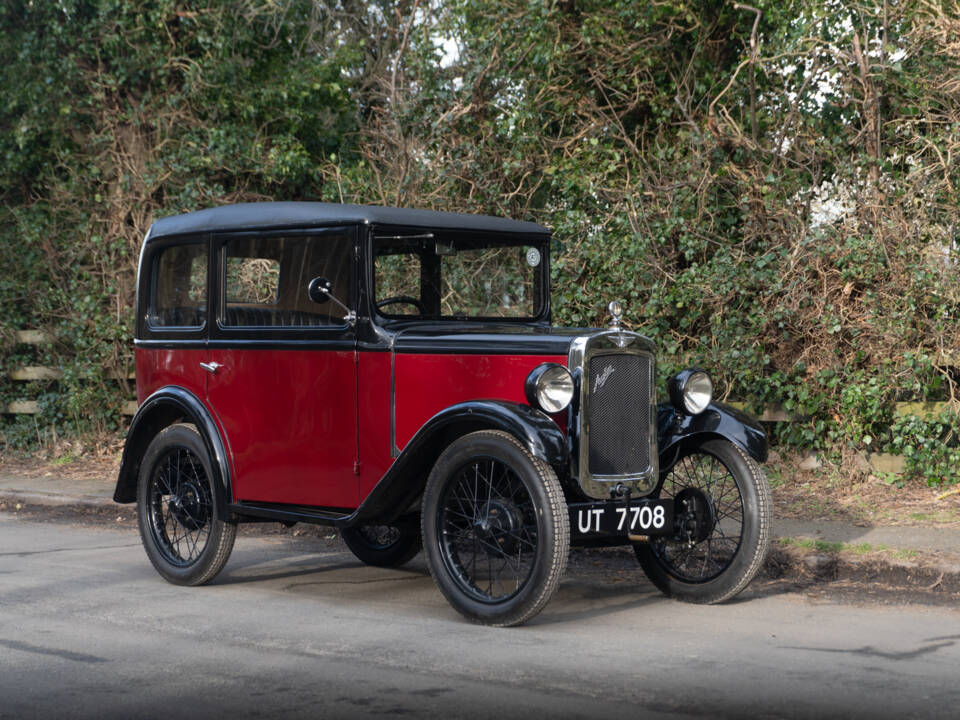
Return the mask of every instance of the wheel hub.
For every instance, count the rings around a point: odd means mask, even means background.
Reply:
[[[715,528],[717,520],[715,506],[711,496],[698,488],[687,487],[678,493],[675,499],[675,525],[678,539],[691,544],[695,544],[703,541],[709,537]]]
[[[175,494],[171,495],[168,504],[169,511],[181,525],[192,531],[203,527],[207,522],[207,510],[203,502],[200,488],[193,481],[187,481],[180,484]]]
[[[400,528],[386,525],[365,525],[358,528],[359,533],[372,547],[382,550],[388,548],[399,540],[401,536]]]
[[[498,556],[502,554],[510,555],[516,551],[518,543],[516,533],[522,525],[522,517],[518,508],[511,503],[501,499],[488,501],[482,509],[480,515],[475,522],[475,529],[478,536],[484,544],[484,549],[490,556]]]

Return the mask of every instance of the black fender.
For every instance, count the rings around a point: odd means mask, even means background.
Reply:
[[[211,414],[203,404],[194,394],[179,386],[170,386],[159,389],[149,396],[139,408],[132,421],[126,439],[113,501],[120,503],[131,503],[136,501],[137,484],[141,460],[153,438],[165,427],[178,422],[188,422],[196,426],[204,440],[216,479],[223,486],[226,503],[232,500],[231,477],[227,455],[224,445]]]
[[[476,400],[450,406],[429,419],[407,444],[401,453],[355,513],[348,519],[348,524],[361,524],[366,520],[389,521],[411,510],[412,505],[422,493],[430,470],[442,451],[460,436],[480,430],[501,430],[512,435],[526,447],[532,455],[556,467],[567,464],[568,454],[564,433],[550,417],[541,411],[526,404],[495,400]]]
[[[712,403],[702,412],[696,415],[679,414],[671,403],[665,403],[658,406],[658,445],[661,474],[669,469],[677,458],[679,451],[692,445],[696,445],[713,438],[726,439],[739,447],[760,463],[766,462],[768,452],[767,436],[759,422],[749,415],[722,403]]]

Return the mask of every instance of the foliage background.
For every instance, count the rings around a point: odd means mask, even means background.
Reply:
[[[689,363],[712,369],[720,396],[800,412],[807,420],[775,426],[779,442],[828,451],[849,465],[858,451],[903,452],[913,473],[933,483],[958,481],[957,414],[899,420],[892,410],[897,399],[956,400],[960,353],[958,257],[960,234],[960,4],[955,0],[793,0],[741,6],[718,0],[565,0],[454,0],[443,2],[363,0],[8,0],[0,6],[0,321],[4,370],[27,364],[57,364],[66,374],[60,383],[0,381],[0,402],[39,396],[40,416],[3,416],[1,449],[45,441],[53,436],[120,430],[130,368],[135,267],[141,238],[156,217],[229,202],[262,199],[300,199],[390,204],[501,214],[541,222],[555,229],[554,308],[558,324],[602,324],[608,299],[626,299],[627,321],[658,342],[663,376]],[[13,329],[47,328],[57,342],[34,349],[13,344]]]

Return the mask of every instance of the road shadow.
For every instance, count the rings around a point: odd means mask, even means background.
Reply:
[[[417,608],[417,612],[436,613],[450,619],[445,601],[431,578],[423,552],[402,568],[382,568],[366,566],[358,560],[339,542],[319,541],[313,554],[309,542],[298,539],[265,547],[261,545],[238,549],[227,568],[212,584],[220,586],[262,585],[280,593],[294,593],[319,600],[342,601],[378,608],[386,602],[396,608]],[[572,548],[567,570],[556,593],[542,613],[528,623],[532,628],[588,621],[634,611],[642,611],[676,602],[667,598],[648,581],[629,547],[619,548]],[[742,599],[747,602],[760,596],[750,592]]]

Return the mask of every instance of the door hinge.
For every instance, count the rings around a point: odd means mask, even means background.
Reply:
[[[360,475],[360,469],[361,467],[359,459],[355,460],[353,470],[354,468],[354,474],[358,476]]]

